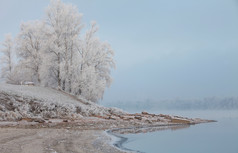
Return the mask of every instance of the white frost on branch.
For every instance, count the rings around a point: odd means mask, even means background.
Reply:
[[[77,7],[70,4],[66,4],[59,0],[52,0],[46,11],[45,18],[41,20],[26,22],[21,25],[21,29],[16,39],[16,49],[18,57],[18,62],[14,69],[14,79],[16,84],[20,84],[20,82],[25,81],[33,82],[36,84],[59,89],[63,91],[77,96],[81,96],[88,100],[95,102],[103,98],[104,90],[111,85],[112,79],[110,74],[111,70],[115,68],[115,64],[113,59],[114,53],[109,44],[100,40],[96,35],[98,28],[96,22],[92,22],[90,27],[85,34],[81,34],[82,29],[84,24],[82,22],[82,14],[79,13]],[[9,40],[7,42],[8,46],[12,46],[14,44]],[[2,72],[9,72],[9,64],[7,65],[7,71]]]
[[[31,81],[35,81],[34,82],[39,84],[41,83],[40,74],[40,69],[42,64],[43,52],[45,48],[45,42],[47,39],[46,35],[44,33],[45,29],[45,25],[40,21],[32,21],[30,22],[22,23],[21,25],[20,32],[17,37],[16,40],[17,48],[16,46],[17,52],[17,54],[19,58],[18,68],[19,68],[26,73],[24,74],[31,78]]]
[[[73,82],[73,92],[75,95],[80,94],[86,98],[87,99],[93,101],[97,101],[97,100],[102,98],[104,91],[105,88],[110,86],[110,85],[112,81],[110,74],[112,68],[115,68],[115,64],[113,60],[113,57],[114,53],[109,44],[104,42],[102,42],[94,35],[97,31],[96,23],[94,21],[91,25],[91,27],[86,33],[82,40],[77,40],[79,41],[77,48],[76,46],[77,52],[77,57],[81,60],[77,60],[73,68],[75,73],[78,77],[75,76]]]
[[[8,82],[11,82],[12,78],[12,73],[14,68],[14,64],[13,60],[14,61],[13,57],[14,51],[14,44],[11,34],[7,34],[5,37],[5,39],[3,43],[0,44],[4,47],[0,49],[1,54],[2,52],[2,57],[0,58],[1,70],[1,78],[5,79],[7,83]]]

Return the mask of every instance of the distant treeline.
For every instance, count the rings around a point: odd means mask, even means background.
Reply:
[[[217,110],[223,110],[238,109],[238,97],[223,98],[211,97],[212,98],[196,99],[192,99],[188,100],[184,99],[162,100],[155,101],[155,100],[135,101],[122,101],[115,103],[111,104],[107,104],[105,105],[117,107],[126,110],[144,110],[142,109],[149,110],[161,110],[165,109],[188,110],[206,110],[210,109]]]

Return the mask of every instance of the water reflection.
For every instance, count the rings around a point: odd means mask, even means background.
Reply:
[[[115,129],[111,130],[111,132],[119,134],[131,134],[146,133],[159,131],[164,130],[174,130],[172,131],[183,129],[188,128],[191,126],[188,124],[184,125],[166,125],[145,127],[139,127],[127,128]]]

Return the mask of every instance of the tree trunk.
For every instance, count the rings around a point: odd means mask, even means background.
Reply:
[[[57,75],[58,83],[58,87],[61,88],[61,84],[60,71],[60,53],[58,53],[58,66]]]

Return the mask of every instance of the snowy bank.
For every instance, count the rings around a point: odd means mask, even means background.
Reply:
[[[71,118],[69,119],[76,118],[74,119],[80,118],[84,116],[108,116],[112,114],[118,114],[116,115],[124,114],[124,112],[118,109],[112,108],[107,108],[88,101],[82,98],[77,98],[69,94],[54,89],[36,86],[15,85],[5,84],[0,84],[0,121],[15,121],[20,120],[23,118],[42,118],[46,119],[51,118]]]

